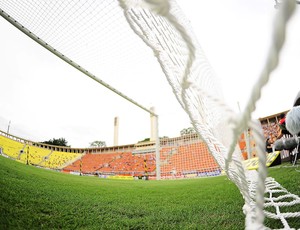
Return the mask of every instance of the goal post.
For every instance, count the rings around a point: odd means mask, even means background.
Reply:
[[[161,174],[160,155],[160,141],[159,132],[158,115],[156,115],[154,106],[149,109],[153,112],[150,114],[151,130],[151,134],[150,141],[155,141],[155,150],[156,168],[156,179],[159,180],[161,179]]]
[[[79,64],[72,60],[64,54],[60,52],[31,31],[21,24],[15,19],[0,8],[0,15],[10,23],[22,32],[28,36],[43,47],[76,69],[95,81],[113,92],[131,103],[143,110],[149,113],[151,118],[151,124],[152,122],[151,128],[153,127],[154,131],[151,132],[151,136],[153,132],[155,142],[156,162],[156,176],[159,181],[161,177],[160,168],[159,138],[158,116],[155,112],[154,107],[149,109],[142,105],[116,89],[109,84],[102,80]]]

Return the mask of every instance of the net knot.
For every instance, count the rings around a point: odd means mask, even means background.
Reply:
[[[182,88],[186,90],[187,89],[192,85],[192,82],[185,79],[182,81]]]

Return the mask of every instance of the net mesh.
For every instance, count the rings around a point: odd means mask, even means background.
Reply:
[[[241,117],[237,116],[223,103],[218,84],[213,72],[191,30],[186,19],[181,13],[175,2],[171,1],[158,4],[154,1],[147,1],[148,5],[142,4],[138,5],[124,2],[123,6],[127,19],[136,33],[153,49],[179,102],[188,114],[196,130],[207,144],[211,153],[219,164],[226,172],[228,176],[239,188],[245,200],[244,211],[246,215],[246,228],[253,229],[264,228],[264,214],[271,218],[279,218],[285,228],[290,228],[286,218],[299,216],[299,211],[292,214],[282,212],[280,207],[299,203],[299,196],[293,196],[292,201],[285,203],[280,201],[287,197],[291,198],[287,191],[279,185],[276,181],[266,177],[266,159],[263,133],[259,124],[251,119],[251,114],[255,109],[255,103],[260,97],[262,87],[268,82],[271,73],[277,65],[279,53],[284,41],[284,33],[286,23],[293,11],[293,1],[287,2],[281,10],[274,30],[278,37],[274,36],[274,42],[271,48],[266,65],[254,89],[247,107]],[[250,126],[257,144],[257,150],[259,157],[259,171],[248,171],[243,168],[240,150],[236,145],[238,138]],[[272,196],[278,187],[285,195],[276,198]],[[271,205],[275,207],[276,213],[271,213],[263,209]],[[270,194],[269,199],[264,199],[265,192]]]
[[[111,74],[113,63],[121,63],[117,66],[126,72],[131,66],[122,66],[127,55],[132,55],[137,46],[144,52],[135,54],[154,60],[147,46],[150,47],[159,63],[179,103],[187,113],[195,129],[208,146],[210,152],[218,164],[238,187],[245,201],[243,210],[246,216],[245,224],[247,229],[257,229],[264,228],[264,217],[280,219],[284,228],[289,229],[288,217],[300,218],[300,211],[283,211],[282,207],[289,207],[300,203],[300,198],[290,193],[272,178],[267,178],[267,174],[264,137],[260,125],[256,122],[251,120],[251,115],[255,108],[255,103],[259,100],[262,87],[268,83],[270,74],[278,64],[279,53],[284,42],[286,24],[294,9],[295,1],[285,1],[280,8],[274,24],[274,38],[266,64],[258,81],[254,87],[248,104],[242,114],[235,114],[223,101],[219,82],[207,60],[186,18],[175,1],[109,1],[78,1],[74,2],[54,1],[6,1],[0,2],[1,14],[7,13],[28,29],[59,51],[86,68],[91,72]],[[248,171],[243,167],[241,152],[237,145],[239,136],[250,127],[253,131],[253,136],[257,144],[256,150],[259,157],[259,171]],[[127,42],[119,38],[120,33],[127,38]],[[148,46],[143,45],[139,37]],[[123,60],[115,60],[120,56]],[[270,211],[269,206],[275,208]],[[113,55],[119,53],[124,55]]]

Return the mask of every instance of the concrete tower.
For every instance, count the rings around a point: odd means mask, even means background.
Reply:
[[[114,146],[117,146],[118,144],[119,129],[119,117],[115,117],[114,120]]]

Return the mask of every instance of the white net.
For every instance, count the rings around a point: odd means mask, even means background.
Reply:
[[[218,80],[215,75],[194,35],[187,19],[183,14],[175,1],[112,1],[78,1],[74,2],[56,1],[8,1],[0,2],[1,14],[5,18],[9,15],[30,31],[40,37],[57,50],[93,73],[104,73],[108,76],[112,73],[114,63],[120,63],[119,68],[126,72],[129,66],[121,66],[124,62],[115,58],[120,57],[126,60],[126,54],[131,56],[137,45],[142,47],[132,30],[152,49],[179,103],[187,113],[195,129],[208,146],[210,152],[220,166],[239,189],[245,201],[244,212],[246,216],[246,229],[259,229],[264,228],[264,217],[280,219],[285,230],[293,227],[288,224],[289,217],[300,218],[300,211],[283,211],[282,207],[289,207],[300,203],[300,198],[290,193],[271,178],[267,178],[266,168],[265,143],[260,125],[251,120],[251,115],[255,108],[255,103],[259,100],[262,87],[267,84],[271,73],[277,65],[279,53],[283,44],[286,24],[294,9],[295,1],[287,1],[280,7],[274,29],[274,40],[264,69],[250,97],[250,101],[241,115],[237,115],[224,103]],[[257,151],[259,158],[259,171],[247,171],[243,166],[241,153],[237,145],[238,139],[243,132],[250,127],[257,144]],[[120,34],[127,37],[127,44],[120,38]],[[145,51],[145,55],[151,60],[150,53]],[[274,211],[265,210],[270,206],[274,207]],[[116,45],[119,41],[123,45]],[[125,53],[121,57],[118,53]]]
[[[148,5],[142,4],[134,4],[124,1],[123,7],[128,21],[134,30],[154,51],[179,102],[188,114],[196,130],[208,145],[209,149],[221,168],[225,170],[228,176],[239,188],[245,200],[244,211],[246,215],[246,228],[253,229],[264,228],[264,214],[271,218],[280,219],[283,224],[284,228],[290,228],[286,218],[291,217],[298,217],[300,213],[296,212],[292,214],[281,212],[280,207],[299,203],[299,196],[293,196],[292,201],[282,202],[287,197],[291,198],[288,192],[272,179],[266,177],[264,137],[260,125],[250,119],[256,102],[260,97],[262,87],[268,82],[270,74],[277,65],[279,52],[284,41],[284,34],[286,22],[292,13],[294,2],[291,1],[284,5],[279,14],[275,29],[275,34],[280,36],[274,36],[274,42],[269,55],[266,66],[255,87],[248,105],[240,118],[233,113],[223,102],[217,82],[212,70],[194,36],[187,21],[174,1],[158,3],[154,1],[148,1]],[[240,149],[236,145],[238,138],[249,126],[252,130],[258,146],[259,164],[259,175],[256,171],[248,172],[243,168]],[[262,210],[270,205],[276,207],[276,213],[272,213]],[[276,198],[271,195],[278,189],[285,195]],[[264,198],[265,191],[270,194],[268,199]]]

